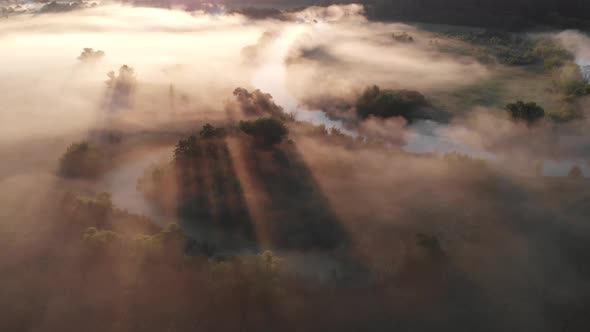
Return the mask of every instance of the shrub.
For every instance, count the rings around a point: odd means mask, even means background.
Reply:
[[[510,114],[513,119],[518,120],[523,120],[530,124],[534,123],[544,117],[545,113],[544,109],[535,103],[531,102],[516,101],[518,102],[506,105],[506,109]]]

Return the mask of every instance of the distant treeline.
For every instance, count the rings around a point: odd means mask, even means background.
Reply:
[[[381,20],[390,20],[394,19],[423,21],[423,22],[498,28],[516,30],[540,26],[549,26],[553,27],[586,29],[590,28],[590,1],[584,0],[398,0],[394,1],[388,0],[365,0],[369,17]]]
[[[396,20],[471,26],[511,30],[519,30],[538,27],[590,29],[590,1],[586,0],[294,0],[226,0],[218,2],[227,5],[231,12],[240,12],[253,18],[282,18],[279,10],[292,9],[301,9],[311,5],[326,6],[333,4],[339,4],[360,3],[366,6],[367,16],[374,20]],[[206,10],[219,11],[221,7],[210,6],[208,1],[176,0],[121,0],[136,5],[170,8],[181,5],[188,10]]]

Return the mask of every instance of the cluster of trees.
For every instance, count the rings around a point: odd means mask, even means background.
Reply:
[[[110,101],[109,102],[111,110],[121,107],[125,108],[131,106],[131,99],[136,87],[137,81],[134,69],[128,65],[124,65],[119,68],[117,75],[113,70],[107,73],[108,80],[104,82],[111,91]]]
[[[566,97],[575,97],[584,96],[590,94],[590,84],[586,81],[580,68],[577,64],[571,62],[553,69],[553,83]]]
[[[553,40],[545,38],[538,41],[534,46],[531,53],[541,61],[542,61],[545,70],[550,71],[556,68],[563,66],[568,63],[570,63],[574,60],[574,56],[568,51],[559,45]]]
[[[93,61],[102,59],[105,55],[105,52],[101,50],[95,50],[92,48],[84,48],[82,53],[78,56],[78,60],[83,61]]]
[[[96,177],[104,171],[106,164],[105,154],[100,148],[86,141],[74,143],[69,146],[60,160],[60,166],[59,171],[62,176],[69,177]]]
[[[506,105],[506,109],[509,113],[512,118],[516,120],[524,121],[529,124],[532,124],[543,118],[545,115],[544,109],[540,106],[533,102],[529,102],[517,101],[517,102]]]
[[[72,11],[78,9],[84,8],[84,6],[83,2],[79,1],[67,2],[59,2],[53,1],[46,4],[41,8],[39,12],[42,13],[56,13]]]
[[[395,41],[403,43],[412,43],[415,41],[413,36],[412,36],[406,32],[402,32],[398,34],[396,33],[392,33],[392,37]]]
[[[422,118],[422,116],[419,112],[421,108],[427,107],[429,104],[425,96],[416,91],[406,90],[384,90],[375,85],[366,89],[358,98],[356,102],[356,110],[359,117],[363,119],[373,116],[381,118],[402,117],[410,122]]]
[[[193,135],[188,137],[180,140],[175,147],[174,152],[174,160],[177,165],[186,163],[190,161],[199,157],[200,153],[197,137]]]
[[[248,121],[240,121],[239,127],[241,131],[254,138],[257,143],[269,146],[281,143],[288,135],[288,129],[282,121],[274,118],[260,118],[260,119]]]
[[[147,218],[131,214],[114,206],[110,194],[105,192],[99,193],[93,196],[89,196],[79,195],[72,192],[66,192],[61,198],[58,208],[61,225],[66,226],[70,232],[80,232],[89,227],[94,227],[98,229],[134,235],[137,233],[152,233],[157,232],[159,228],[156,226]]]
[[[236,100],[237,105],[241,114],[250,117],[269,116],[283,120],[288,120],[292,118],[289,115],[285,113],[283,108],[275,103],[272,96],[257,89],[251,92],[246,89],[238,87],[234,90],[233,94]]]
[[[177,165],[181,165],[191,161],[194,161],[202,155],[202,145],[199,139],[205,140],[223,138],[227,135],[226,129],[221,127],[215,127],[207,122],[203,127],[199,133],[199,138],[195,135],[191,135],[183,139],[179,140],[174,149],[174,160]]]
[[[536,41],[518,34],[497,30],[471,31],[449,31],[442,34],[443,38],[450,38],[460,40],[466,42],[472,48],[468,49],[451,47],[447,46],[441,47],[441,50],[446,51],[463,52],[475,57],[482,62],[496,62],[511,66],[518,66],[541,65],[548,71],[571,62],[574,58],[572,54],[566,50],[553,40],[549,38],[543,38]]]
[[[203,127],[199,134],[201,138],[221,138],[225,136],[227,131],[223,128],[217,128],[208,123],[203,126]]]

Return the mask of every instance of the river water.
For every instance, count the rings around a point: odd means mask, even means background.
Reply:
[[[147,169],[156,164],[164,160],[170,161],[171,155],[171,149],[162,149],[147,153],[114,169],[103,175],[99,181],[99,191],[110,192],[114,204],[119,208],[126,210],[131,213],[148,217],[160,225],[164,224],[164,217],[158,211],[145,197],[137,188],[138,181]]]

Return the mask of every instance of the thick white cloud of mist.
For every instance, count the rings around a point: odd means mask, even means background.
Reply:
[[[403,122],[369,120],[354,129],[347,128],[342,122],[328,118],[319,105],[308,106],[308,101],[327,96],[352,100],[367,85],[377,84],[384,88],[416,89],[426,94],[448,91],[475,83],[493,75],[487,67],[468,57],[445,55],[431,45],[432,35],[409,25],[367,22],[359,5],[308,8],[288,15],[291,21],[251,20],[239,15],[211,15],[199,12],[118,6],[111,5],[59,14],[32,16],[21,15],[5,19],[0,34],[0,72],[4,78],[0,83],[0,139],[5,142],[30,138],[58,136],[79,133],[107,125],[113,121],[141,127],[156,128],[163,123],[193,119],[225,119],[224,106],[235,88],[258,89],[272,95],[275,102],[298,119],[337,128],[352,135],[370,133],[395,144],[405,141],[407,152],[446,153],[454,151],[494,160],[500,155],[517,155],[514,151],[539,152],[533,147],[509,143],[507,138],[516,139],[528,132],[507,120],[485,114],[500,114],[498,110],[482,110],[466,120],[449,126],[418,123],[407,129]],[[124,64],[134,68],[138,85],[132,97],[131,110],[107,111],[107,72],[116,71]],[[581,65],[590,59],[590,44],[586,36],[568,30],[556,36],[575,55]],[[85,46],[105,51],[105,56],[95,61],[81,61],[76,59]],[[405,31],[414,37],[414,43],[396,42],[391,35]]]
[[[0,137],[5,141],[82,131],[100,125],[105,118],[103,107],[106,90],[106,73],[126,64],[135,70],[138,84],[133,103],[133,112],[120,116],[137,125],[154,125],[159,120],[173,120],[170,110],[170,94],[182,99],[183,103],[175,103],[185,116],[208,118],[222,115],[223,105],[235,87],[256,88],[271,93],[279,104],[289,111],[297,111],[300,119],[336,126],[321,112],[310,112],[300,105],[301,100],[322,94],[333,95],[348,95],[370,84],[378,84],[384,87],[402,87],[422,89],[445,89],[470,82],[486,75],[485,67],[467,59],[454,59],[437,54],[428,47],[426,34],[412,45],[395,44],[391,39],[391,33],[402,30],[422,36],[420,32],[406,25],[369,23],[362,14],[362,7],[356,5],[321,8],[313,7],[291,15],[291,21],[253,21],[238,15],[209,15],[205,13],[108,5],[65,13],[33,16],[21,15],[5,19],[0,34],[0,73],[3,79],[0,83]],[[244,61],[244,48],[259,44],[260,37],[269,30],[277,35],[266,47],[260,47],[259,62]],[[76,58],[85,46],[103,50],[106,54],[101,60],[83,64]],[[315,49],[321,56],[313,56]]]
[[[556,38],[560,41],[565,48],[574,54],[576,63],[580,66],[583,77],[590,83],[590,38],[586,35],[577,31],[569,30],[557,34]]]

